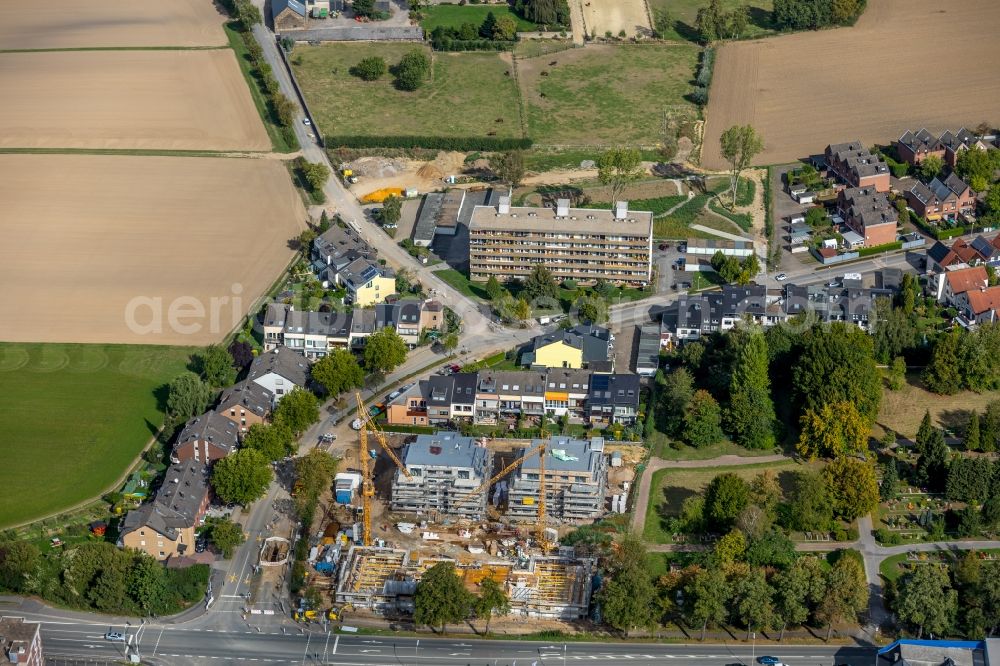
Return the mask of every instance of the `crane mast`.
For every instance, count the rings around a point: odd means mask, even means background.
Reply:
[[[356,398],[358,409],[358,417],[361,423],[359,430],[359,441],[360,449],[359,453],[362,476],[363,533],[363,545],[371,546],[371,498],[374,497],[373,461],[369,459],[368,432],[370,428],[383,450],[387,453],[395,465],[405,475],[408,480],[412,480],[412,476],[390,447],[384,433],[377,425],[364,403],[361,393],[357,391]]]

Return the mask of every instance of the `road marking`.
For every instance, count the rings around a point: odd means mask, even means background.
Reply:
[[[160,629],[161,630],[157,638],[152,654],[152,656],[155,656],[157,651],[160,640],[164,631],[165,631],[165,627]]]
[[[308,655],[309,646],[311,639],[312,633],[307,634],[307,639],[302,659],[302,664],[304,664],[306,659]]]
[[[335,639],[335,643],[332,654],[336,655],[339,643],[339,641],[340,635],[338,634]]]

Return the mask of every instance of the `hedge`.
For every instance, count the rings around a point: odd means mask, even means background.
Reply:
[[[897,241],[877,246],[862,248],[858,250],[859,257],[870,256],[884,252],[898,250],[902,248],[902,241]]]
[[[531,148],[533,141],[529,138],[467,137],[426,136],[402,135],[393,136],[359,135],[336,135],[324,137],[324,141],[329,148],[421,148],[458,151],[498,151],[521,150]]]
[[[465,40],[449,38],[445,37],[440,39],[433,39],[431,42],[432,48],[437,51],[451,51],[455,52],[470,51],[508,51],[513,49],[517,42],[515,41],[504,41],[480,39],[474,40]]]
[[[964,226],[958,226],[951,228],[941,228],[931,225],[910,210],[910,221],[916,226],[932,237],[937,240],[945,240],[966,234],[967,230]]]

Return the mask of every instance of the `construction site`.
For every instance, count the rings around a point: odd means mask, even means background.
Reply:
[[[414,593],[423,573],[438,562],[452,562],[467,589],[474,592],[485,578],[492,578],[505,589],[511,604],[510,616],[570,621],[588,616],[597,559],[578,556],[573,548],[559,545],[560,536],[613,510],[622,513],[642,448],[617,446],[606,452],[604,438],[577,439],[561,436],[532,440],[480,440],[449,431],[405,437],[383,434],[359,400],[358,446],[343,451],[347,471],[338,475],[335,494],[324,504],[309,560],[309,581],[338,612],[350,611],[394,617],[412,613]]]

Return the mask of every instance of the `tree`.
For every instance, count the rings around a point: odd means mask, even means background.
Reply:
[[[952,588],[945,566],[932,563],[917,566],[900,581],[895,606],[896,611],[902,621],[917,628],[920,639],[925,629],[935,635],[945,635],[953,624],[957,612],[958,600],[957,592]]]
[[[637,180],[644,172],[641,162],[641,154],[638,149],[622,147],[607,149],[599,155],[596,164],[598,171],[598,178],[602,184],[610,188],[611,207],[614,207],[628,183]]]
[[[720,538],[716,543],[713,549],[713,554],[716,561],[724,567],[728,566],[742,558],[747,548],[747,539],[743,532],[735,528]]]
[[[816,324],[802,336],[802,350],[793,372],[793,387],[798,403],[804,408],[819,411],[825,403],[849,402],[854,404],[859,414],[870,427],[877,415],[882,394],[881,374],[874,359],[872,339],[858,326],[848,326],[840,321],[829,325]]]
[[[879,499],[879,488],[873,465],[869,462],[850,457],[841,456],[824,468],[823,473],[829,491],[834,513],[843,518],[850,521],[869,513],[877,506]]]
[[[602,586],[598,596],[601,605],[603,620],[613,627],[627,634],[634,627],[647,627],[653,625],[654,588],[651,584],[651,577],[645,566],[645,557],[631,565],[615,567]]]
[[[924,156],[919,165],[919,170],[920,174],[926,181],[930,181],[938,175],[944,169],[944,161],[942,157],[934,154]]]
[[[807,409],[800,418],[800,437],[796,447],[799,454],[811,461],[820,456],[831,458],[841,456],[864,455],[866,451],[870,428],[864,421],[853,404],[847,401],[824,405],[816,412],[812,409]]]
[[[383,205],[380,214],[380,218],[383,225],[391,227],[397,225],[401,217],[402,199],[395,195],[391,195],[383,201]]]
[[[943,395],[952,395],[959,392],[963,386],[962,371],[959,354],[960,344],[960,334],[957,330],[939,337],[934,347],[930,361],[923,372],[922,379],[924,383],[930,391]]]
[[[939,491],[943,488],[947,474],[948,459],[950,451],[945,441],[942,431],[935,428],[922,442],[918,439],[916,449],[919,456],[915,471],[915,479],[918,484]]]
[[[459,346],[459,336],[455,333],[449,333],[441,339],[441,345],[446,352],[452,352]]]
[[[752,566],[763,567],[773,567],[786,570],[796,559],[795,545],[791,541],[782,531],[772,529],[751,541],[744,556],[745,561]]]
[[[589,323],[602,324],[608,321],[608,310],[607,303],[599,297],[583,296],[577,302],[578,315],[580,320]]]
[[[973,458],[959,457],[951,461],[948,470],[946,488],[946,495],[949,500],[978,504],[985,502],[989,496],[992,483],[993,466],[988,458],[980,457]]]
[[[287,424],[280,422],[269,425],[263,424],[254,424],[250,426],[243,440],[243,447],[258,450],[267,460],[274,461],[291,454],[295,451],[294,440],[294,434]]]
[[[524,159],[523,151],[509,151],[495,154],[490,160],[490,167],[498,179],[510,185],[511,188],[515,188],[520,184],[525,172]]]
[[[770,381],[768,373],[768,353],[763,334],[754,330],[740,345],[730,384],[730,402],[726,413],[727,426],[735,442],[748,448],[757,449],[772,448],[775,444],[774,428],[775,416],[773,403],[770,396]]]
[[[705,632],[709,624],[716,625],[721,624],[725,619],[728,613],[728,604],[731,594],[725,574],[720,568],[712,567],[706,570],[699,570],[685,589],[684,599],[687,605],[687,614],[693,625],[701,624],[701,641],[705,639]]]
[[[194,416],[205,412],[213,396],[213,392],[210,386],[193,373],[185,372],[171,380],[168,386],[168,394],[166,406],[168,417],[174,422],[182,422]]]
[[[897,499],[899,492],[899,477],[898,468],[895,458],[890,458],[883,466],[883,471],[882,478],[879,489],[881,501],[891,501]]]
[[[350,71],[351,74],[366,81],[373,81],[377,80],[386,74],[388,70],[386,62],[381,56],[371,56],[363,59],[356,64]]]
[[[390,372],[400,365],[405,361],[407,353],[407,345],[393,327],[385,327],[369,337],[364,350],[364,361],[366,369],[370,372],[379,372],[384,374]]]
[[[717,443],[725,437],[721,427],[721,411],[717,402],[708,391],[699,390],[694,393],[684,409],[682,438],[689,444],[699,448]]]
[[[272,478],[272,472],[269,462],[262,453],[254,449],[244,448],[236,451],[214,463],[211,481],[216,494],[223,502],[247,505],[263,496]]]
[[[968,424],[965,431],[964,440],[965,447],[967,451],[979,451],[982,447],[980,432],[980,416],[976,410],[971,410]]]
[[[474,609],[478,618],[486,620],[484,633],[488,634],[491,619],[494,614],[504,615],[508,613],[510,609],[509,598],[501,585],[491,577],[485,577],[480,584],[480,592],[474,601]]]
[[[505,291],[502,285],[501,286],[495,275],[491,274],[485,286],[486,291],[491,301],[496,301]]]
[[[740,577],[734,587],[735,607],[738,617],[747,627],[747,639],[749,640],[751,632],[758,629],[765,630],[771,627],[775,623],[776,615],[772,598],[774,591],[768,583],[762,568],[751,569],[749,575]]]
[[[360,388],[364,381],[364,373],[355,356],[348,350],[334,350],[318,360],[311,366],[310,375],[312,380],[321,386],[328,397],[336,397],[354,388]]]
[[[926,446],[934,434],[935,429],[932,420],[929,409],[925,409],[925,413],[918,428],[916,436],[914,441],[919,451]]]
[[[658,404],[656,412],[662,421],[661,427],[666,434],[678,437],[682,436],[684,425],[684,418],[687,407],[694,393],[694,381],[692,375],[684,366],[665,375],[662,389],[658,396]],[[684,349],[694,344],[690,343]]]
[[[306,455],[296,459],[295,464],[296,483],[300,488],[295,498],[296,508],[301,516],[311,511],[320,495],[331,486],[338,467],[338,461],[325,451],[313,448]]]
[[[394,69],[394,73],[396,77],[396,86],[402,90],[413,91],[421,87],[430,72],[431,62],[427,55],[421,50],[416,49],[406,53]]]
[[[196,355],[195,360],[200,375],[209,386],[216,388],[232,385],[235,381],[236,373],[234,366],[234,359],[226,349],[219,345],[210,345],[202,352]]]
[[[756,130],[750,125],[734,126],[724,131],[720,138],[721,152],[722,157],[731,165],[731,200],[729,204],[730,210],[735,206],[737,187],[740,175],[750,164],[753,159],[763,150],[764,146],[762,139],[758,136]]]
[[[438,626],[442,632],[446,624],[461,621],[467,617],[472,605],[472,596],[465,588],[455,569],[454,563],[442,562],[433,566],[425,572],[417,584],[414,596],[414,620],[416,624],[425,624],[433,628]]]
[[[493,27],[487,39],[498,41],[512,41],[516,39],[517,27],[517,20],[512,16],[508,14],[504,14],[494,20]]]
[[[810,580],[808,571],[802,567],[793,565],[789,570],[776,574],[774,581],[775,597],[775,613],[781,624],[781,630],[778,641],[782,641],[787,627],[800,625],[808,619],[810,611],[808,601]]]
[[[833,565],[827,576],[825,593],[816,610],[816,619],[828,625],[827,641],[832,631],[832,624],[839,621],[855,622],[858,615],[868,604],[868,584],[859,555],[853,551],[840,551],[840,556]]]
[[[536,264],[533,268],[531,272],[524,281],[523,293],[528,299],[535,300],[546,298],[555,299],[558,295],[558,286],[550,270],[544,264]]]
[[[725,23],[727,28],[728,36],[732,38],[740,38],[746,30],[750,22],[750,11],[748,5],[740,5],[725,15]]]
[[[229,346],[228,351],[233,360],[234,366],[240,371],[248,367],[254,359],[253,348],[249,343],[244,341],[234,340]]]
[[[314,163],[303,161],[302,166],[302,172],[311,189],[315,191],[322,191],[326,183],[330,176],[330,171],[329,167],[322,163],[318,162]]]
[[[209,538],[213,544],[222,554],[224,559],[230,559],[235,549],[245,541],[245,535],[240,525],[232,521],[228,518],[221,518],[213,521],[209,532]]]
[[[355,15],[370,18],[374,16],[375,12],[375,0],[353,0],[352,7]]]
[[[986,190],[993,179],[993,173],[1000,165],[1000,150],[993,149],[987,150],[970,149],[961,151],[958,156],[955,171],[973,190],[982,192]]]
[[[806,472],[800,472],[795,475],[790,496],[788,522],[788,528],[798,531],[816,531],[828,529],[833,517],[833,511],[825,478],[816,473]]]
[[[981,432],[981,447],[984,452],[994,452],[997,448],[997,444],[1000,439],[1000,401],[991,401],[987,406],[981,422],[982,427]]]
[[[877,360],[882,363],[888,363],[893,357],[897,357],[916,345],[916,330],[911,316],[902,308],[894,308],[890,299],[886,298],[878,298],[875,302],[874,325],[872,333],[874,342],[874,353]],[[912,301],[909,309],[912,314]]]
[[[569,25],[569,7],[565,0],[523,0],[523,14],[526,19],[534,23],[547,26],[556,25]]]
[[[749,502],[750,489],[746,481],[733,473],[727,472],[718,475],[710,482],[704,493],[706,517],[714,528],[721,531],[727,531],[734,523],[737,518]]]
[[[144,615],[150,615],[163,606],[167,594],[166,583],[166,570],[160,563],[150,556],[144,553],[138,553],[135,558],[128,575],[128,591],[131,598],[142,611]]]
[[[722,37],[725,29],[724,18],[720,5],[719,0],[710,0],[709,4],[698,11],[695,22],[695,27],[699,35],[701,41],[706,44]]]
[[[296,386],[291,392],[283,395],[274,411],[273,420],[274,424],[284,424],[294,433],[298,436],[319,420],[319,402],[313,393]]]
[[[29,578],[37,569],[40,561],[40,552],[34,544],[26,541],[7,541],[0,544],[0,588],[16,593],[24,592]]]

